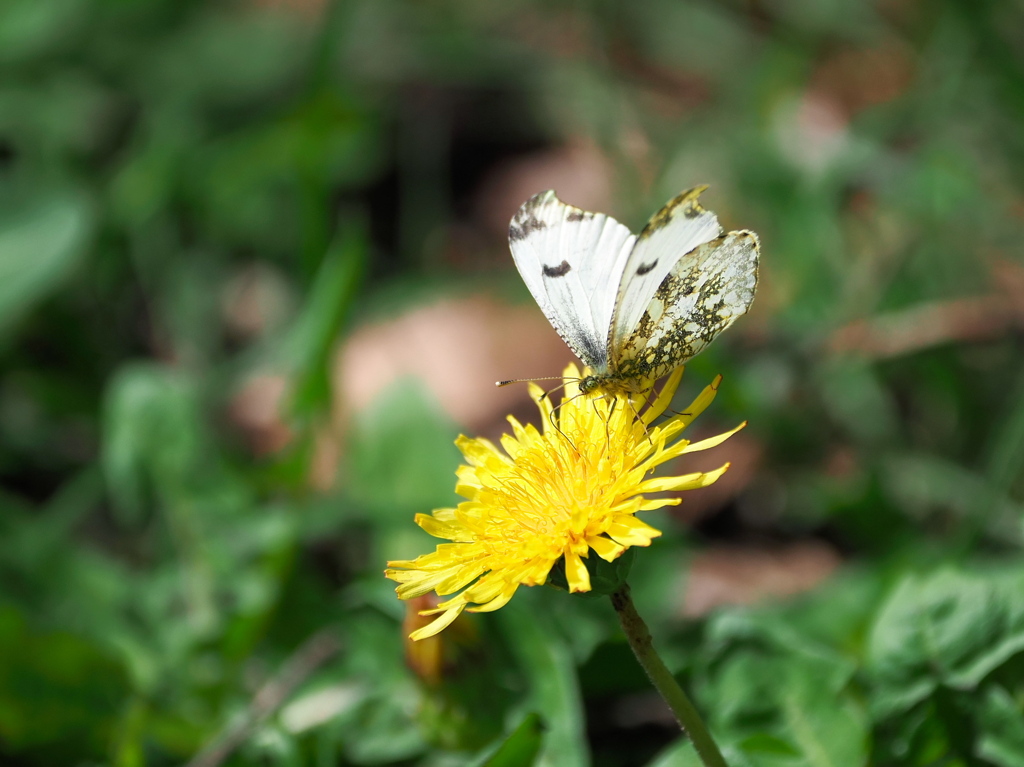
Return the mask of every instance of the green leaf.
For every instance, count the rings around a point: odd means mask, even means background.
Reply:
[[[856,767],[863,764],[867,754],[867,723],[862,711],[850,697],[830,688],[828,669],[806,658],[777,655],[740,656],[722,671],[726,688],[739,698],[731,707],[719,696],[717,704],[730,721],[719,729],[735,738],[741,735],[762,747],[769,741],[776,745],[767,753],[763,753],[758,762],[786,765],[811,765],[815,767]]]
[[[806,686],[796,687],[783,697],[782,704],[783,727],[802,756],[793,764],[810,765],[814,767],[857,767],[864,764],[868,751],[867,724],[866,717],[851,699],[835,699],[831,701],[821,694],[820,688],[814,689],[814,677],[806,675],[800,677]]]
[[[878,715],[885,716],[903,711],[927,697],[941,684],[960,690],[972,690],[987,675],[1024,647],[1024,609],[1018,596],[1024,589],[1024,574],[1017,571],[994,573],[973,573],[947,568],[928,575],[908,575],[898,585],[881,609],[870,635],[867,653],[867,667],[877,684],[873,705]]]
[[[347,759],[357,764],[382,764],[407,760],[424,751],[426,746],[422,732],[415,719],[421,703],[421,691],[402,660],[404,638],[395,623],[373,611],[351,610],[345,612],[345,650],[340,658],[342,665],[339,671],[347,684],[355,684],[363,696],[363,700],[338,716]]]
[[[983,731],[976,745],[976,755],[1000,767],[1017,767],[1024,763],[1024,708],[1019,700],[1015,700],[1004,688],[994,685],[988,688],[977,709],[978,727]]]
[[[124,366],[109,384],[106,406],[102,464],[115,509],[125,523],[139,520],[151,492],[166,497],[188,483],[198,460],[201,439],[195,425],[200,421],[195,389],[187,379],[176,371],[158,365]]]
[[[700,708],[708,713],[713,732],[728,743],[741,744],[745,753],[758,755],[751,760],[758,765],[833,767],[857,767],[864,764],[868,753],[868,731],[866,718],[858,702],[846,691],[855,667],[848,659],[793,632],[773,620],[726,613],[712,621],[707,632],[708,658],[697,663]]]
[[[52,0],[43,4],[32,0],[5,0],[0,6],[0,60],[5,63],[40,54],[80,24],[80,20],[86,11],[86,2],[82,0]]]
[[[991,483],[987,492],[979,496],[976,502],[978,519],[984,520],[997,514],[1005,503],[1007,493],[1024,474],[1024,376],[1021,376],[1009,400],[1009,411],[998,419],[999,426],[991,445],[987,473]],[[1008,518],[1003,517],[1008,532],[1018,532],[1020,513]]]
[[[336,341],[361,283],[367,257],[366,233],[359,222],[346,221],[342,223],[338,234],[325,256],[317,273],[305,308],[293,329],[289,344],[292,357],[298,376],[293,406],[298,414],[306,416],[325,410],[330,403],[332,371],[329,366]]]
[[[853,661],[806,636],[796,633],[776,617],[769,614],[761,615],[738,612],[723,612],[711,620],[707,628],[706,645],[709,662],[718,666],[737,659],[750,658],[778,659],[785,663],[795,659],[801,665],[817,668],[817,685],[831,692],[838,692],[847,685],[855,670]],[[771,679],[771,673],[756,672],[754,678]],[[750,697],[757,698],[759,693],[749,692]]]
[[[589,763],[589,753],[586,742],[583,709],[572,651],[566,642],[553,630],[542,614],[530,608],[522,598],[519,602],[509,604],[497,613],[502,627],[528,678],[528,707],[541,715],[548,730],[544,738],[544,745],[536,764],[553,767],[586,767]]]
[[[30,627],[24,616],[12,607],[2,606],[0,610],[0,737],[7,750],[36,749],[43,762],[55,764],[92,755],[100,756],[118,715],[118,700],[127,693],[128,683],[123,670],[109,653],[87,640],[66,631],[40,632]]]
[[[888,493],[898,505],[915,517],[922,518],[940,511],[953,514],[959,518],[971,521],[970,527],[983,527],[994,537],[1002,541],[1021,542],[1022,535],[1018,521],[1024,513],[1024,505],[1010,497],[1005,491],[1005,487],[958,463],[929,453],[893,452],[885,455],[882,466],[882,478]],[[1007,429],[1004,433],[1011,434],[1013,430]]]
[[[84,257],[93,227],[93,211],[86,197],[71,191],[63,191],[34,199],[0,214],[0,334],[7,333],[12,325],[70,276]]]
[[[371,508],[378,520],[401,522],[404,527],[408,526],[411,514],[418,512],[428,513],[432,508],[453,504],[459,500],[454,491],[456,469],[460,461],[460,453],[453,443],[458,431],[418,380],[408,378],[397,381],[386,389],[369,408],[360,414],[352,436],[349,491],[356,501]]]
[[[157,88],[180,99],[185,95],[194,102],[234,103],[267,98],[268,93],[292,83],[303,58],[295,56],[295,46],[306,44],[303,26],[289,14],[252,12],[243,16],[215,10],[215,6],[198,13],[172,37],[163,39],[163,45],[150,53],[149,67]],[[250,53],[258,49],[262,55],[255,61]]]
[[[683,736],[671,746],[656,757],[653,761],[649,763],[648,767],[704,767],[702,762],[691,742]]]
[[[536,758],[541,746],[544,729],[541,718],[535,712],[526,715],[516,729],[500,743],[496,750],[490,749],[490,755],[475,763],[474,767],[532,767],[535,763]]]
[[[822,365],[819,371],[821,378],[821,391],[832,416],[841,425],[859,442],[866,444],[885,444],[897,430],[898,419],[892,398],[875,369],[858,360],[846,359],[833,359]],[[865,418],[864,413],[872,413],[872,418]]]
[[[685,737],[681,737],[649,763],[648,767],[705,767],[690,740]],[[718,745],[727,764],[731,767],[763,767],[763,762],[752,760],[747,752],[738,746],[718,740]],[[796,755],[789,747],[776,741],[775,751],[781,751],[787,754]],[[760,750],[755,747],[750,752],[757,754]]]

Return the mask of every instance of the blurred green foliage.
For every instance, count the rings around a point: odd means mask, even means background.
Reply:
[[[1024,289],[1020,233],[1024,204],[1024,11],[1010,0],[726,0],[573,1],[355,0],[246,3],[191,0],[7,0],[0,7],[0,761],[6,765],[388,765],[696,765],[694,754],[663,719],[603,600],[572,599],[552,589],[525,589],[499,614],[471,618],[463,641],[441,639],[441,681],[420,679],[403,663],[404,608],[380,573],[385,560],[427,551],[411,516],[451,502],[457,427],[416,381],[397,381],[351,418],[332,490],[316,489],[318,444],[338,411],[335,352],[354,320],[456,293],[505,290],[527,300],[502,245],[481,235],[470,259],[455,257],[446,225],[467,222],[490,170],[553,147],[581,146],[607,160],[615,208],[634,227],[679,189],[706,181],[724,222],[761,233],[765,271],[755,312],[690,365],[689,381],[727,374],[712,418],[746,420],[761,463],[723,510],[691,529],[661,516],[666,536],[636,558],[632,587],[666,657],[692,691],[735,766],[1024,765],[1024,369],[1020,334]],[[708,544],[775,544],[823,541],[843,556],[841,571],[802,597],[682,619],[678,573]],[[246,381],[269,370],[290,383],[273,449],[255,448],[229,414]],[[267,293],[255,326],[228,317],[229,293],[255,274]],[[621,715],[629,707],[655,713],[640,721]]]

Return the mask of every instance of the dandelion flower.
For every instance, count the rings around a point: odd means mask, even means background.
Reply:
[[[410,635],[414,641],[438,634],[464,610],[489,613],[507,604],[519,587],[544,584],[553,566],[562,559],[570,592],[588,592],[592,586],[584,560],[592,552],[610,563],[632,546],[647,546],[662,533],[639,519],[637,513],[680,503],[677,497],[648,498],[651,493],[676,492],[710,486],[728,469],[728,463],[713,471],[657,478],[647,476],[658,466],[684,454],[717,446],[742,427],[695,443],[677,437],[713,400],[722,377],[716,378],[684,412],[652,425],[666,410],[682,378],[682,368],[674,372],[655,395],[652,381],[646,381],[639,392],[580,396],[578,383],[583,377],[574,364],[564,371],[565,397],[557,409],[535,383],[529,389],[541,412],[541,429],[508,418],[513,434],[501,437],[501,449],[487,439],[460,436],[456,443],[468,463],[458,467],[456,493],[467,499],[455,507],[417,515],[416,523],[433,536],[450,541],[413,560],[390,561],[385,576],[398,582],[397,593],[402,600],[419,597],[432,591],[441,596],[458,594],[421,614],[439,616]]]

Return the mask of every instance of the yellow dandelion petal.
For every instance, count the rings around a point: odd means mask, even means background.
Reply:
[[[413,632],[408,636],[415,641],[427,638],[435,635],[439,633],[453,622],[464,609],[464,605],[455,608],[447,610],[431,623]],[[434,611],[421,611],[421,615],[430,613]]]
[[[642,501],[639,510],[644,511],[649,511],[659,509],[668,506],[672,506],[679,505],[683,499],[679,498],[670,497],[666,498],[650,499]]]
[[[675,370],[669,377],[656,398],[650,405],[643,415],[642,420],[645,425],[651,424],[654,420],[662,415],[670,404],[673,396],[683,376],[684,368],[680,367]]]
[[[692,443],[688,443],[681,441],[670,449],[665,451],[666,461],[681,455],[697,452],[713,448],[721,444],[746,426],[748,422],[743,422],[733,429],[729,431],[704,440]]]
[[[600,557],[606,561],[611,562],[623,553],[624,553],[627,547],[614,541],[603,535],[588,537],[587,542],[590,547]]]
[[[480,485],[476,478],[475,473],[470,477],[468,472],[460,472],[457,473],[458,479],[455,489],[456,494],[471,500],[475,497],[480,488]],[[462,469],[467,468],[463,465]]]
[[[615,518],[621,516],[634,514],[640,510],[645,500],[641,495],[637,497],[628,499],[618,504],[611,509],[607,521],[610,522]],[[641,481],[638,478],[637,482]]]
[[[507,585],[507,581],[496,573],[490,573],[482,578],[465,592],[462,596],[468,601],[483,604],[488,602],[497,597]]]
[[[568,583],[570,592],[574,593],[590,591],[591,585],[589,573],[580,556],[575,551],[566,551],[564,557],[566,579]]]
[[[640,512],[677,504],[678,498],[647,498],[647,494],[692,489],[712,484],[727,468],[672,477],[648,478],[651,470],[680,455],[718,445],[737,430],[692,444],[677,437],[714,398],[720,377],[704,390],[685,412],[653,425],[667,410],[683,373],[676,370],[655,395],[650,381],[640,391],[579,395],[580,370],[573,364],[564,370],[564,394],[557,407],[538,385],[531,384],[530,393],[541,413],[538,427],[509,417],[512,433],[502,436],[499,447],[488,440],[460,436],[456,443],[467,461],[457,471],[456,491],[466,500],[455,507],[417,515],[416,522],[431,535],[448,541],[416,559],[390,561],[384,575],[398,583],[396,593],[405,600],[431,593],[455,596],[420,614],[439,616],[410,635],[412,639],[427,638],[445,629],[462,611],[489,612],[506,605],[520,586],[542,585],[561,559],[570,592],[584,592],[593,589],[587,563],[589,552],[610,563],[632,546],[647,546],[662,533],[635,516]]]
[[[509,461],[490,440],[483,438],[470,438],[461,436],[456,440],[456,444],[470,465],[478,469],[484,468],[493,471],[500,471]]]
[[[449,576],[449,572],[432,572],[417,578],[409,578],[404,574],[398,574],[392,569],[385,572],[388,577],[400,582],[400,586],[395,591],[401,599],[408,599],[418,597],[435,590],[437,586],[445,581]]]
[[[529,395],[533,401],[537,404],[543,419],[543,428],[547,432],[553,413],[553,404],[551,400],[541,388],[535,383],[531,383],[528,388]]]
[[[581,371],[575,363],[569,363],[563,371],[564,393],[566,399],[572,399],[579,394],[579,381],[590,371]]]
[[[715,397],[722,380],[722,376],[718,375],[682,413],[673,417],[670,421],[679,424],[683,429],[687,426],[709,406]]]
[[[640,483],[638,492],[645,493],[673,491],[682,491],[702,488],[714,483],[729,467],[728,463],[718,469],[707,472],[699,472],[681,476],[650,479]]]
[[[436,585],[434,590],[436,594],[442,596],[454,593],[465,587],[471,583],[486,571],[485,566],[481,563],[477,563],[476,567],[466,567],[460,568],[449,574],[448,577],[441,581]]]
[[[479,603],[469,609],[470,612],[491,612],[496,610],[508,603],[518,588],[518,584],[502,584],[502,588],[487,600],[481,599]]]
[[[442,613],[450,611],[454,609],[464,609],[468,604],[465,592],[450,599],[436,603],[436,606],[430,609],[425,609],[420,611],[420,615],[430,615]]]
[[[426,532],[434,537],[443,538],[450,540],[459,540],[466,531],[463,525],[444,519],[438,517],[437,512],[432,515],[417,514],[414,519],[416,523]]]
[[[443,522],[454,522],[458,520],[457,509],[448,507],[450,508],[440,508],[432,511],[431,516],[436,519]]]
[[[650,526],[633,516],[622,516],[609,526],[608,535],[614,540],[624,546],[648,546],[653,538],[658,537],[662,534],[659,530]]]

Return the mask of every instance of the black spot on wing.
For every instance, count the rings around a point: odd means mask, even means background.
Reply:
[[[642,264],[637,268],[636,273],[637,276],[642,276],[648,273],[654,269],[658,262],[657,258],[655,260],[649,263]]]
[[[557,266],[543,266],[542,272],[545,277],[554,278],[561,277],[567,274],[571,270],[571,266],[565,259]]]
[[[521,220],[516,218],[509,228],[509,239],[512,241],[518,241],[525,238],[534,232],[542,230],[547,227],[547,223],[533,215],[531,215]]]
[[[702,185],[685,191],[671,200],[649,220],[639,235],[638,240],[646,239],[662,228],[668,225],[677,214],[691,219],[699,217],[705,210],[699,203],[700,194],[707,189],[707,185]]]
[[[584,211],[579,209],[575,209],[566,216],[566,220],[569,222],[578,222],[584,220],[589,215]]]

